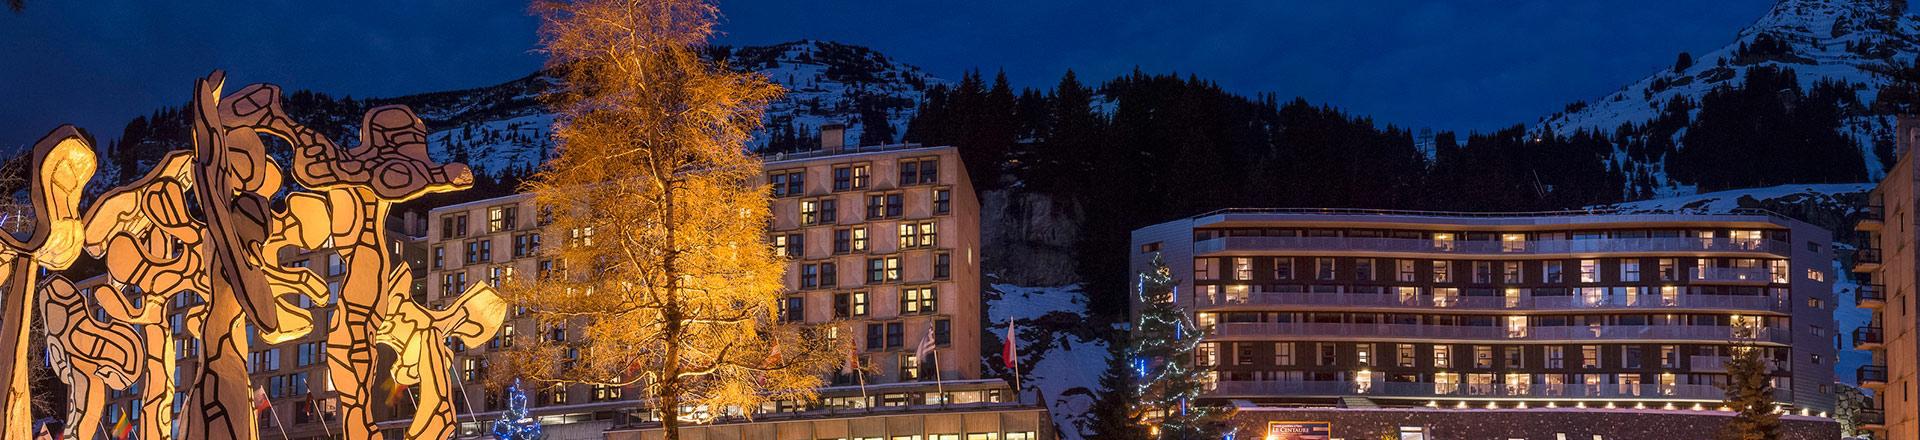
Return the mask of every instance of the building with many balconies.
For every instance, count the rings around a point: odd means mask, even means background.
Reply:
[[[1215,382],[1205,396],[1247,407],[1636,408],[1709,411],[1723,404],[1727,360],[1735,350],[1758,349],[1769,361],[1778,403],[1799,416],[1832,412],[1833,338],[1830,232],[1809,224],[1761,212],[1721,215],[1547,213],[1537,214],[1484,214],[1350,210],[1223,210],[1134,230],[1132,268],[1142,272],[1160,254],[1181,281],[1176,300],[1206,332],[1196,361],[1216,369]]]
[[[1897,146],[1898,160],[1888,171],[1887,175],[1870,194],[1861,219],[1855,226],[1859,239],[1851,259],[1851,270],[1865,278],[1855,293],[1855,306],[1872,311],[1869,325],[1852,330],[1851,347],[1870,352],[1872,361],[1856,370],[1857,384],[1871,392],[1875,405],[1857,416],[1859,424],[1875,433],[1874,438],[1920,438],[1920,404],[1914,395],[1917,376],[1916,356],[1920,356],[1920,339],[1916,339],[1916,326],[1920,324],[1912,309],[1916,293],[1916,277],[1920,277],[1920,259],[1916,254],[1916,204],[1920,199],[1920,172],[1913,156],[1913,147],[1920,138],[1920,126],[1914,116],[1899,119]]]

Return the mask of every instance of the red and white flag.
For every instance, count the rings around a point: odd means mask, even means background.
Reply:
[[[1016,369],[1018,364],[1015,325],[1012,319],[1009,319],[1009,325],[1003,348],[1003,357],[1006,368],[1011,369]]]
[[[271,404],[267,394],[262,387],[258,387],[254,397],[254,409],[256,413],[265,411],[271,407]]]

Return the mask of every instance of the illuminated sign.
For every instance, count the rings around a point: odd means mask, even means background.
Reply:
[[[1331,423],[1324,421],[1275,421],[1269,423],[1268,431],[1265,440],[1329,440],[1331,433]]]

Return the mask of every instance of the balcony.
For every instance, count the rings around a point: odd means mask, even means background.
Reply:
[[[1776,278],[1765,268],[1698,267],[1689,269],[1689,280],[1697,284],[1733,284],[1764,285],[1770,283],[1785,283],[1789,281],[1784,276]]]
[[[1855,423],[1864,429],[1873,430],[1885,430],[1885,417],[1884,410],[1877,408],[1860,409],[1855,416]],[[1878,438],[1878,433],[1875,437]]]
[[[1855,290],[1855,305],[1860,308],[1873,309],[1878,309],[1885,306],[1885,298],[1884,287],[1880,285],[1860,285]]]
[[[1494,310],[1587,310],[1591,309],[1664,310],[1713,310],[1791,312],[1789,304],[1768,296],[1706,295],[1680,295],[1665,297],[1654,294],[1628,296],[1622,295],[1580,296],[1436,296],[1430,295],[1404,296],[1388,293],[1291,293],[1264,292],[1239,295],[1197,296],[1195,306],[1199,310],[1261,310],[1288,307],[1312,307],[1332,309],[1363,308],[1430,310],[1440,309],[1473,311]]]
[[[1887,381],[1887,368],[1883,365],[1862,365],[1856,370],[1857,382],[1861,387],[1878,390],[1884,387]]]
[[[1853,340],[1855,349],[1860,350],[1878,350],[1883,348],[1883,332],[1881,327],[1863,327],[1856,329],[1853,333]]]
[[[1699,373],[1727,373],[1727,365],[1732,358],[1725,356],[1706,356],[1694,355],[1689,357],[1689,366],[1688,371]],[[1762,359],[1768,366],[1770,371],[1784,371],[1788,368],[1787,363],[1776,359]]]
[[[1293,381],[1219,381],[1205,396],[1221,398],[1251,398],[1281,396],[1300,397],[1335,397],[1358,396],[1390,398],[1445,399],[1499,398],[1504,399],[1525,398],[1550,400],[1559,399],[1680,400],[1718,402],[1725,400],[1725,391],[1712,385],[1606,384],[1549,384],[1543,383],[1511,384],[1507,383],[1483,384],[1395,382]],[[1783,400],[1790,396],[1784,392],[1777,392],[1777,397]]]
[[[1877,248],[1861,248],[1854,251],[1852,270],[1854,272],[1871,272],[1879,270],[1883,261],[1883,256],[1881,250]]]
[[[1884,225],[1884,206],[1877,204],[1870,204],[1862,207],[1860,212],[1861,218],[1855,223],[1854,228],[1857,231],[1879,231]]]
[[[1284,323],[1222,323],[1214,326],[1212,338],[1223,340],[1269,340],[1279,337],[1314,337],[1318,339],[1346,339],[1367,340],[1390,339],[1463,341],[1581,341],[1592,340],[1725,342],[1731,340],[1749,340],[1789,345],[1791,341],[1788,332],[1759,327],[1649,325],[1641,326],[1524,326],[1520,327],[1399,324]]]
[[[1787,242],[1771,240],[1739,240],[1727,238],[1637,238],[1513,241],[1481,241],[1354,237],[1300,237],[1230,236],[1197,241],[1194,246],[1196,256],[1229,253],[1259,253],[1263,251],[1314,251],[1319,254],[1334,255],[1342,252],[1375,254],[1386,253],[1455,255],[1460,256],[1563,256],[1619,253],[1696,255],[1701,253],[1762,254],[1784,257],[1790,256],[1793,247]]]

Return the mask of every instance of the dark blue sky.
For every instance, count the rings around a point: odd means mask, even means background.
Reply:
[[[1133,70],[1193,73],[1241,93],[1274,92],[1332,104],[1400,126],[1481,131],[1533,120],[1574,100],[1593,99],[1670,64],[1678,51],[1706,52],[1721,46],[1769,7],[1769,1],[1629,0],[1511,1],[1374,0],[1365,2],[1120,0],[1080,1],[719,0],[727,16],[720,43],[743,45],[812,38],[866,45],[951,80],[970,68],[1005,70],[1016,85],[1050,87],[1069,67],[1094,82]],[[489,85],[525,75],[542,63],[523,0],[414,0],[391,2],[261,0],[248,2],[113,0],[30,0],[24,14],[0,13],[0,147],[29,144],[60,122],[76,122],[103,138],[117,137],[127,118],[187,100],[192,80],[214,68],[226,68],[233,83],[268,82],[342,95],[383,96]]]

